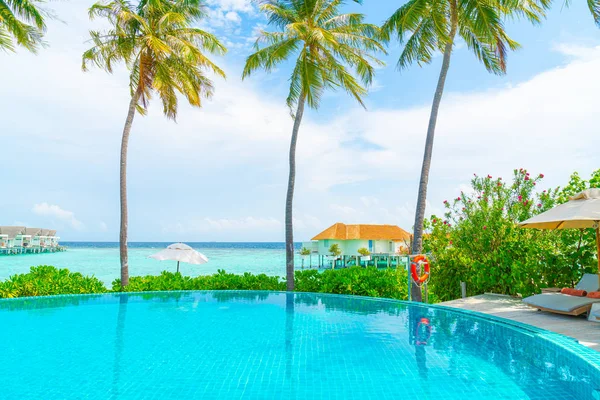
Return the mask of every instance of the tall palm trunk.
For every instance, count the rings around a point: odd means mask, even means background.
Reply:
[[[287,291],[294,291],[294,251],[293,228],[293,198],[294,194],[296,161],[295,162],[297,139],[300,126],[304,111],[305,101],[305,95],[301,94],[298,100],[298,104],[297,111],[295,116],[289,154],[289,174],[285,212],[285,228],[286,250],[286,269]]]
[[[419,254],[422,250],[423,226],[424,221],[427,197],[427,189],[434,141],[435,131],[439,109],[450,64],[450,60],[453,47],[453,42],[457,29],[457,15],[456,2],[451,0],[451,26],[449,40],[445,46],[442,65],[432,105],[427,134],[421,174],[414,226],[414,236],[412,250],[412,254]],[[422,295],[420,287],[419,288],[413,280],[411,288],[411,296],[414,301],[422,301]]]
[[[122,137],[120,161],[120,209],[121,213],[120,230],[120,251],[121,273],[121,284],[123,287],[128,285],[129,278],[128,265],[128,217],[127,194],[127,157],[129,137],[140,94],[136,91],[131,99]]]

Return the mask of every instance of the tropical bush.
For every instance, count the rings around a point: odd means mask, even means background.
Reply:
[[[443,217],[433,216],[427,222],[427,228],[430,233],[425,239],[425,249],[433,255],[431,283],[435,292],[442,301],[460,297],[460,282],[466,282],[468,295],[490,292],[525,296],[540,292],[543,287],[560,287],[573,286],[584,272],[593,272],[596,268],[594,234],[592,230],[575,230],[545,231],[519,228],[518,223],[563,202],[568,201],[569,197],[589,187],[600,187],[600,169],[587,182],[574,173],[566,187],[540,191],[536,189],[544,177],[542,173],[534,176],[524,169],[514,170],[512,181],[506,181],[500,178],[474,176],[470,190],[450,201],[444,201],[446,211]]]
[[[407,278],[406,271],[402,269],[387,269],[379,270],[374,267],[363,268],[359,267],[352,267],[348,268],[333,270],[326,270],[322,272],[315,270],[297,271],[295,275],[295,287],[296,291],[305,292],[312,292],[355,295],[401,299],[407,299]]]
[[[295,278],[296,291],[355,295],[401,299],[407,299],[407,276],[405,270],[352,267],[341,269],[320,271],[316,270],[296,271]],[[170,291],[175,290],[249,290],[282,291],[286,290],[286,283],[284,279],[263,274],[256,275],[249,273],[238,275],[219,270],[217,274],[194,277],[184,276],[180,273],[164,272],[157,276],[145,276],[131,277],[128,286],[122,289],[120,279],[112,281],[112,292]],[[96,277],[84,277],[79,273],[72,273],[65,269],[60,269],[50,266],[31,267],[30,273],[11,276],[9,280],[0,283],[0,296],[5,298],[67,294],[104,293],[109,291]],[[430,300],[437,300],[430,295]]]
[[[94,277],[84,276],[80,273],[75,273],[71,272],[67,269],[58,269],[52,266],[43,266],[31,267],[30,273],[13,275],[7,280],[0,283],[0,298],[12,298],[30,296],[38,296],[68,294],[102,293],[107,291],[102,282],[98,279]]]
[[[364,248],[360,248],[356,251],[362,256],[369,256],[371,254],[369,250],[368,249],[363,247]]]
[[[179,273],[163,272],[157,276],[131,277],[128,285],[123,289],[119,278],[112,282],[112,291],[125,291],[129,292],[150,291],[177,290],[271,290],[276,291],[285,290],[285,281],[281,281],[279,277],[268,276],[264,274],[255,275],[250,273],[246,273],[239,275],[228,273],[220,269],[217,274],[194,277],[183,276]]]
[[[331,256],[336,257],[340,256],[342,253],[339,244],[332,244],[329,248],[328,250]]]

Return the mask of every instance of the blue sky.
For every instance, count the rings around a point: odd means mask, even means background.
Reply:
[[[155,103],[146,117],[135,117],[129,156],[130,241],[283,241],[283,209],[287,177],[287,154],[292,124],[285,102],[289,65],[283,65],[270,75],[260,73],[242,82],[239,76],[257,31],[265,27],[265,19],[248,0],[208,0],[210,14],[203,27],[219,35],[229,48],[227,56],[215,60],[228,72],[227,80],[215,79],[216,94],[201,110],[181,105],[177,124],[165,119]],[[558,2],[540,27],[517,21],[507,21],[507,30],[524,48],[510,55],[507,76],[490,76],[460,42],[453,57],[439,120],[430,183],[428,212],[439,213],[444,199],[454,197],[466,188],[473,173],[508,177],[513,169],[523,167],[546,175],[544,186],[562,185],[574,170],[586,176],[599,165],[600,135],[596,120],[600,87],[600,30],[594,24],[584,2],[575,2],[566,10]],[[0,98],[3,175],[0,193],[0,225],[15,224],[56,228],[64,240],[118,241],[119,210],[118,195],[118,163],[120,139],[128,103],[127,74],[122,68],[110,76],[101,71],[81,72],[81,54],[87,47],[87,30],[103,26],[88,21],[86,11],[92,1],[50,2],[61,21],[50,22],[47,37],[50,46],[34,56],[24,52],[1,55],[0,71],[5,78]],[[392,223],[411,230],[429,108],[442,57],[422,68],[415,66],[401,73],[394,67],[401,48],[393,42],[368,98],[365,112],[343,93],[328,93],[319,111],[308,111],[299,137],[297,190],[295,200],[296,240],[306,240],[333,223]],[[365,13],[369,22],[380,23],[402,2],[365,0],[363,6],[349,5],[345,9]]]

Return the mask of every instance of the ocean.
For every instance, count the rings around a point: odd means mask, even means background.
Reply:
[[[117,242],[60,242],[68,249],[64,252],[5,256],[0,256],[0,280],[4,280],[15,274],[28,272],[31,266],[50,265],[86,275],[94,275],[110,287],[112,281],[120,276],[119,246]],[[241,274],[245,272],[262,273],[273,276],[285,276],[285,244],[281,242],[275,243],[225,242],[205,242],[201,243],[186,243],[208,257],[209,263],[201,265],[180,264],[181,274],[192,276],[211,274],[221,269],[231,273]],[[147,257],[167,247],[170,243],[148,242],[130,242],[129,247],[129,268],[130,276],[149,275],[156,275],[165,270],[175,272],[177,263],[168,261],[158,261]],[[296,255],[296,267],[301,268],[300,256]],[[299,242],[295,248],[301,248]],[[313,257],[313,264],[318,261]]]

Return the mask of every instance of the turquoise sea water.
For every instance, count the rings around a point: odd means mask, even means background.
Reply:
[[[232,291],[228,292],[177,292],[0,300],[2,400],[87,400],[306,399],[411,399],[452,400],[478,399],[535,400],[596,400],[600,394],[600,355],[564,337],[558,339],[548,332],[530,329],[451,309],[375,299],[330,295]]]
[[[83,273],[85,275],[94,275],[109,285],[114,279],[119,277],[120,265],[118,243],[80,242],[62,242],[69,249],[65,252],[21,255],[13,256],[0,256],[0,280],[5,279],[14,274],[28,272],[31,266],[50,265]],[[285,243],[187,243],[192,247],[209,257],[209,263],[202,265],[180,264],[180,271],[185,275],[193,276],[214,273],[220,268],[232,273],[241,273],[245,272],[262,273],[274,276],[285,276]],[[162,270],[176,271],[176,263],[167,261],[158,261],[147,257],[167,247],[170,243],[138,243],[129,243],[129,270],[131,276],[159,274]],[[299,269],[301,265],[300,257],[297,256],[296,264]]]

